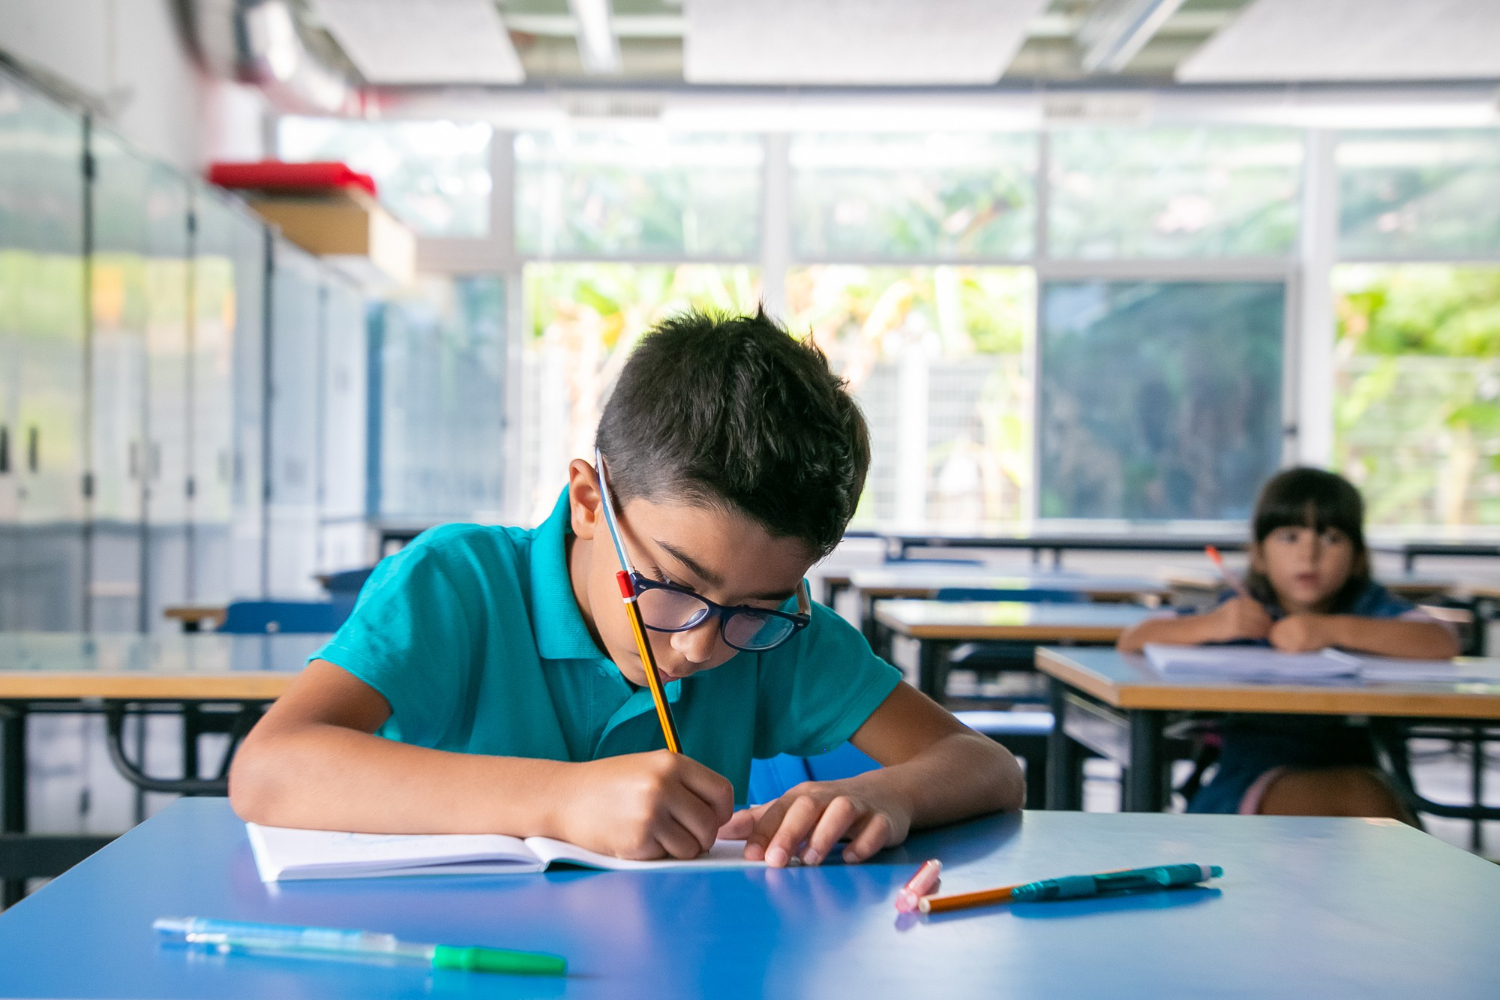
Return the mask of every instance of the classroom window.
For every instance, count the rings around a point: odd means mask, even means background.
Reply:
[[[1037,139],[1034,133],[1003,134],[977,133],[844,134],[795,135],[789,148],[792,173],[792,243],[795,255],[803,260],[937,258],[975,259],[1026,258],[1034,246]]]
[[[1340,254],[1345,257],[1494,256],[1500,244],[1500,128],[1444,131],[1347,132],[1340,135],[1336,151],[1340,204]]]
[[[1465,267],[1434,264],[1344,265],[1334,269],[1338,326],[1335,373],[1335,463],[1365,493],[1370,523],[1389,525],[1471,525],[1500,523],[1500,265]]]
[[[375,178],[382,203],[416,232],[428,237],[481,238],[489,233],[491,179],[489,153],[492,131],[490,124],[432,121],[363,122],[341,119],[286,116],[279,119],[277,140],[281,158],[299,162],[339,160]]]
[[[1212,126],[1167,128],[1058,128],[1050,133],[1048,229],[1049,253],[1051,257],[1079,259],[1290,256],[1297,241],[1302,144],[1299,132],[1288,129]]]
[[[521,252],[534,256],[606,255],[615,257],[752,258],[758,251],[763,148],[758,136],[741,134],[675,133],[645,127],[612,131],[578,132],[567,130],[520,133],[515,140],[516,243]]]
[[[1281,455],[1281,395],[1285,288],[1280,282],[1083,282],[1047,282],[1042,291],[1040,343],[1039,513],[1046,517],[1146,520],[1244,519],[1261,484],[1278,466]]]
[[[1031,380],[1027,362],[1034,324],[1035,273],[1029,268],[939,266],[907,268],[816,264],[791,270],[787,278],[787,322],[794,335],[812,337],[858,398],[872,430],[872,465],[855,522],[890,521],[962,524],[1018,520],[1029,514],[1031,490]]]
[[[638,265],[619,263],[530,263],[524,267],[525,327],[521,380],[521,498],[530,523],[538,523],[549,514],[566,479],[567,463],[574,458],[592,459],[594,435],[604,402],[634,343],[664,317],[693,308],[752,313],[760,300],[759,271],[746,265]]]

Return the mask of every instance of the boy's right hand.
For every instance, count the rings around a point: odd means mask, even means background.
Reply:
[[[1207,620],[1211,623],[1212,641],[1228,642],[1239,640],[1258,640],[1268,638],[1273,622],[1261,603],[1249,597],[1237,596],[1225,602],[1207,616]]]
[[[733,813],[734,791],[729,780],[689,757],[662,750],[579,763],[568,784],[561,816],[562,838],[595,851],[633,860],[692,859],[711,848],[719,831]]]

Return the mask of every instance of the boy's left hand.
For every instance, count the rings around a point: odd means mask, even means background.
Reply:
[[[1284,652],[1311,652],[1336,644],[1329,626],[1329,616],[1313,614],[1295,614],[1284,618],[1272,625],[1267,638],[1273,647]]]
[[[842,854],[846,863],[862,862],[883,848],[905,841],[911,822],[910,808],[870,786],[854,787],[846,781],[800,783],[774,801],[736,812],[719,832],[720,839],[746,839],[745,859],[764,860],[772,867],[784,867],[800,854],[801,863],[815,866],[830,855],[842,839],[849,841]]]

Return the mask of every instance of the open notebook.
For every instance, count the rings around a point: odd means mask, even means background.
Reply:
[[[1344,678],[1393,683],[1452,683],[1466,681],[1500,683],[1500,661],[1471,658],[1436,660],[1401,659],[1349,653],[1331,648],[1309,653],[1286,653],[1260,646],[1184,646],[1147,643],[1144,652],[1149,662],[1165,676],[1210,676],[1249,680],[1330,680]]]
[[[631,861],[600,854],[567,842],[543,837],[519,838],[502,835],[394,835],[338,832],[270,827],[247,822],[247,830],[262,882],[273,881],[416,875],[534,873],[560,862],[608,870],[693,870],[764,867],[764,862],[753,862],[743,859],[744,841],[718,841],[708,853],[694,860]]]

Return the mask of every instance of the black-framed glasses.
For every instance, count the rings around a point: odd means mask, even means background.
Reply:
[[[782,645],[811,622],[811,606],[805,579],[797,588],[798,609],[796,613],[740,605],[730,606],[721,605],[679,585],[647,578],[634,569],[626,553],[619,533],[602,455],[596,448],[595,456],[605,520],[622,567],[630,577],[643,624],[653,631],[676,633],[694,629],[716,614],[719,619],[721,637],[726,644],[740,651],[761,652]]]

